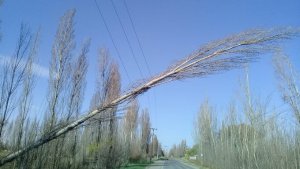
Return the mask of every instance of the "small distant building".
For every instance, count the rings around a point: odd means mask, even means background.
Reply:
[[[193,155],[195,156],[191,156],[190,155],[189,160],[197,160],[198,159],[198,155]]]

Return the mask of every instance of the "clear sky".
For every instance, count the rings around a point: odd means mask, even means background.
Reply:
[[[209,41],[222,38],[234,33],[253,28],[267,28],[285,26],[291,26],[300,27],[300,0],[294,0],[155,0],[126,0],[130,13],[144,53],[150,67],[152,75],[165,70],[168,66]],[[6,0],[0,9],[1,29],[3,38],[0,44],[0,57],[8,57],[13,53],[18,35],[21,22],[29,25],[33,32],[41,28],[41,42],[39,54],[39,64],[42,72],[39,76],[37,85],[35,89],[35,102],[36,114],[40,116],[45,105],[45,94],[47,90],[47,72],[52,44],[60,17],[69,9],[76,9],[75,26],[77,43],[79,47],[81,41],[87,38],[92,38],[92,43],[89,55],[89,66],[87,80],[87,87],[84,104],[83,111],[88,109],[89,102],[94,89],[96,70],[97,52],[100,47],[108,47],[113,58],[120,63],[117,56],[116,51],[96,7],[94,0],[28,0],[24,1],[18,0]],[[188,145],[193,145],[193,123],[201,102],[207,98],[218,107],[220,117],[227,104],[239,94],[238,81],[243,75],[243,70],[232,70],[232,71],[200,79],[190,79],[157,87],[139,98],[141,108],[148,108],[151,114],[152,124],[157,129],[157,135],[163,146],[171,147],[173,143],[178,143],[183,139],[187,140]],[[122,82],[123,89],[140,79],[149,76],[144,60],[124,5],[124,0],[113,0],[139,65],[144,75],[140,74],[131,53],[122,29],[110,0],[97,0],[121,56],[125,62],[125,67],[131,79],[127,78],[121,66]],[[263,56],[259,62],[251,64],[249,69],[251,87],[254,92],[263,97],[271,95],[276,105],[279,99],[277,92],[275,79],[271,64],[271,56]],[[299,70],[300,42],[298,38],[285,44],[285,50],[290,56]]]

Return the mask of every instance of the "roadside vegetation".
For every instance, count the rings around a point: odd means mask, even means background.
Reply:
[[[75,48],[74,20],[75,10],[70,10],[62,17],[53,44],[49,75],[47,101],[47,108],[37,113],[40,115],[39,120],[30,113],[34,111],[32,107],[33,92],[36,81],[34,71],[38,53],[39,33],[33,35],[25,24],[21,26],[17,47],[10,60],[7,60],[1,68],[0,121],[0,158],[6,158],[9,154],[32,144],[39,138],[44,138],[40,141],[46,141],[52,133],[81,116],[81,109],[86,81],[87,63],[90,41],[84,41],[79,50]],[[160,144],[157,137],[150,132],[151,124],[148,109],[140,110],[137,100],[132,100],[124,109],[124,115],[119,115],[117,107],[111,108],[102,113],[95,116],[73,130],[49,143],[22,155],[12,162],[0,168],[75,168],[117,168],[128,165],[132,168],[147,166],[151,157],[161,154]],[[90,103],[90,111],[110,102],[119,96],[121,87],[119,67],[111,58],[107,49],[99,49],[98,66],[95,91]]]
[[[121,167],[121,169],[144,169],[152,163],[153,162],[147,161],[143,161],[145,162],[141,162],[137,163],[138,162],[134,163],[130,163],[125,166]]]
[[[227,169],[238,169],[242,168],[247,169],[259,168],[268,169],[293,169],[300,168],[300,151],[299,114],[300,110],[299,75],[287,56],[283,55],[282,53],[278,53],[274,58],[274,66],[275,72],[278,78],[278,85],[282,96],[282,100],[286,105],[284,109],[277,104],[272,106],[270,103],[270,98],[262,99],[251,93],[249,82],[247,73],[244,82],[241,88],[242,93],[241,100],[228,105],[228,109],[226,112],[226,118],[221,120],[217,120],[217,114],[222,112],[217,112],[215,108],[208,100],[201,104],[195,128],[197,135],[197,139],[199,147],[199,151],[198,160],[205,166],[210,168]]]
[[[29,168],[59,169],[78,168],[99,168],[108,169],[124,167],[131,168],[143,168],[156,156],[162,156],[163,154],[158,138],[151,131],[151,122],[149,113],[147,109],[140,110],[137,99],[139,95],[158,85],[177,80],[196,77],[202,77],[240,67],[252,61],[256,60],[258,55],[273,52],[282,40],[292,38],[297,32],[292,29],[253,30],[244,32],[206,45],[187,57],[170,67],[164,72],[132,87],[128,92],[122,93],[121,89],[121,78],[118,64],[110,58],[109,49],[100,49],[98,56],[97,76],[92,83],[96,83],[93,96],[87,113],[82,113],[82,105],[86,86],[87,60],[89,52],[90,40],[82,41],[77,49],[74,26],[75,10],[69,10],[60,20],[52,47],[45,109],[36,110],[33,105],[34,89],[37,79],[34,73],[37,69],[38,51],[40,40],[40,32],[33,34],[26,25],[22,25],[16,47],[11,56],[1,62],[0,82],[0,167],[4,169]],[[299,161],[299,128],[295,127],[287,128],[281,125],[279,112],[273,111],[269,113],[268,108],[262,102],[254,101],[249,92],[245,90],[245,101],[242,105],[242,109],[237,109],[234,104],[230,106],[228,113],[228,119],[224,120],[221,125],[217,124],[215,118],[216,113],[208,101],[202,104],[199,113],[196,129],[198,140],[198,153],[204,154],[199,161],[211,169],[216,168],[300,168]],[[299,94],[296,83],[295,76],[290,76],[290,70],[280,61],[276,69],[278,73],[279,79],[287,79],[291,81],[280,80],[284,99],[290,106],[299,124]],[[184,141],[170,153],[174,156],[183,157],[195,154],[195,149],[188,150]],[[242,110],[243,114],[242,120],[238,120],[237,110]]]
[[[195,125],[196,143],[191,149],[186,146],[184,141],[178,145],[174,145],[170,151],[169,155],[174,157],[183,158],[194,164],[212,169],[281,169],[295,169],[300,168],[300,120],[299,112],[300,112],[299,73],[285,54],[279,52],[274,57],[273,62],[274,72],[277,77],[277,84],[283,100],[280,104],[272,105],[271,98],[260,98],[251,92],[247,70],[240,88],[240,93],[239,100],[235,100],[229,105],[224,117],[224,119],[217,119],[219,113],[224,113],[224,111],[220,112],[217,109],[211,102],[207,100],[201,104]],[[280,107],[278,105],[285,105]]]

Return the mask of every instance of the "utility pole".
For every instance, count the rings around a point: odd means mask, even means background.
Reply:
[[[151,134],[152,140],[152,152],[153,150],[153,143],[154,133],[156,129],[157,131],[157,128],[150,128],[152,131],[152,136]],[[151,155],[150,158],[150,162],[152,158],[152,157]]]
[[[159,146],[160,148],[159,143],[157,139],[157,151],[156,156],[157,154],[157,161],[158,159],[159,148]]]

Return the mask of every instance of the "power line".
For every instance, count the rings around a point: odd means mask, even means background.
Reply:
[[[150,76],[152,76],[151,70],[149,64],[147,60],[143,49],[141,44],[140,39],[138,35],[134,24],[133,21],[132,17],[129,10],[128,6],[126,2],[126,0],[123,0],[125,8],[129,17],[130,21],[132,27],[136,38],[140,49],[144,60],[146,64],[147,69]],[[155,111],[155,121],[156,121],[157,106],[156,95],[155,90],[153,90],[154,103]]]
[[[116,51],[118,57],[124,70],[127,77],[129,81],[131,81],[130,78],[129,74],[128,73],[123,60],[120,55],[120,53],[118,49],[114,40],[113,39],[112,35],[110,31],[103,15],[98,4],[96,0],[94,0],[95,3],[99,14],[100,14],[102,20],[108,33],[111,40]]]
[[[156,128],[150,128],[151,131],[152,129],[152,146],[154,142],[153,139],[154,141],[154,137],[155,133],[154,134],[155,130],[159,130]],[[159,144],[157,140],[157,148],[158,149],[154,151],[156,151],[157,158],[158,160],[158,153],[159,145],[158,144]],[[157,136],[156,137],[157,139]],[[153,148],[152,149],[153,151]]]
[[[124,34],[128,45],[130,49],[131,53],[138,68],[139,72],[143,78],[143,74],[139,65],[137,59],[135,55],[131,44],[125,30],[124,26],[121,21],[120,17],[117,11],[115,4],[113,0],[110,0],[111,2],[115,13],[121,26],[123,33]]]
[[[127,5],[126,0],[123,0],[126,10],[130,20],[131,25],[133,29],[135,36],[137,39],[139,46],[140,50],[141,50],[144,61],[145,61],[148,72],[150,75],[151,76],[152,74],[147,60],[145,56],[144,51],[140,42],[140,41],[139,37],[135,28],[135,26],[133,22],[133,20],[129,11],[129,9]]]

